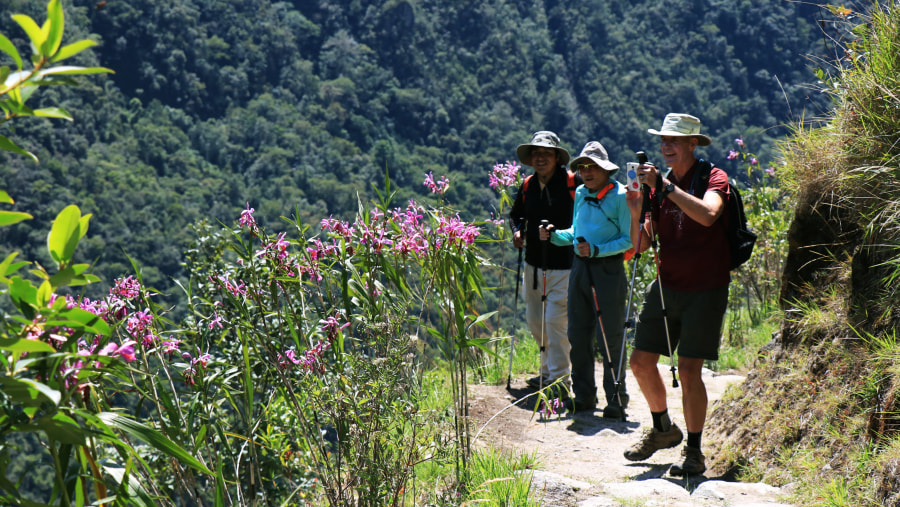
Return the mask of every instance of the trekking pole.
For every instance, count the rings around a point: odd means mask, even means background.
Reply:
[[[546,323],[547,291],[546,273],[548,261],[548,240],[542,240],[542,276],[543,280],[542,297],[541,341],[539,351],[540,349],[539,386],[539,391],[543,391],[543,367],[545,360],[547,336],[545,327]],[[549,220],[541,220],[541,228],[545,230],[549,223]]]
[[[619,389],[620,378],[619,373],[620,369],[618,369],[614,366],[602,318],[602,314],[591,270],[589,265],[585,263],[589,283],[594,303],[594,307],[605,349],[605,360],[608,364],[614,377],[614,387],[619,406],[623,408],[623,415],[620,421],[625,421],[625,413]],[[584,237],[578,237],[577,241],[581,243],[586,241]]]
[[[515,287],[514,306],[512,333],[509,360],[509,365],[507,385],[508,390],[510,387],[514,348],[516,336],[517,312],[517,307],[519,296],[521,270],[523,257],[523,249],[518,247],[518,257],[516,281]]]
[[[632,311],[633,305],[633,294],[636,275],[637,263],[642,254],[640,248],[646,216],[650,209],[649,187],[643,184],[641,188],[642,198],[642,207],[639,222],[639,232],[635,249],[632,266],[628,300],[622,338],[622,348],[619,360],[619,371],[623,371],[624,361],[628,328],[635,328],[635,316]],[[646,154],[642,151],[636,152],[639,164],[646,164],[648,161]]]
[[[678,388],[679,386],[677,378],[675,362],[669,329],[667,316],[667,312],[660,275],[660,268],[659,257],[652,217],[650,223],[650,233],[651,245],[653,249],[656,269],[656,280],[659,291],[662,312],[667,341],[668,350],[671,363],[670,371],[672,372],[673,382],[673,388]],[[662,182],[661,173],[658,173],[656,181],[657,183],[657,193],[660,191]]]

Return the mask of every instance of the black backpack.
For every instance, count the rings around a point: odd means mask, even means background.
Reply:
[[[735,270],[750,258],[758,236],[748,229],[746,217],[741,196],[737,188],[729,182],[729,195],[726,199],[727,217],[726,235],[730,249],[730,270]],[[711,163],[700,159],[700,164],[694,174],[692,185],[696,197],[702,198],[708,186],[708,181],[713,167]]]

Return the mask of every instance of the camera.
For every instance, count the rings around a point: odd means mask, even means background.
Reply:
[[[627,191],[639,191],[641,186],[641,182],[638,177],[636,170],[640,165],[649,163],[645,151],[637,151],[636,154],[639,162],[626,162],[626,187]]]
[[[627,191],[640,191],[640,183],[636,172],[639,165],[639,163],[635,162],[626,162],[626,187]]]

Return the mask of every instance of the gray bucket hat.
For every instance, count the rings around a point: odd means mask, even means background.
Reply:
[[[691,115],[678,113],[670,113],[665,117],[661,130],[648,129],[648,133],[660,136],[684,136],[697,138],[699,146],[709,146],[711,143],[711,139],[705,135],[700,134],[701,122],[697,117]]]
[[[572,160],[570,168],[577,170],[579,163],[583,164],[591,162],[595,163],[605,170],[611,173],[619,169],[618,166],[610,161],[606,149],[598,141],[589,141],[584,147],[579,156]]]
[[[531,142],[532,143],[519,145],[516,151],[517,157],[522,164],[532,166],[531,153],[532,149],[536,147],[543,147],[552,148],[557,151],[557,163],[560,165],[567,165],[570,159],[569,153],[564,149],[560,147],[560,142],[559,138],[554,132],[548,131],[539,131],[534,133]]]

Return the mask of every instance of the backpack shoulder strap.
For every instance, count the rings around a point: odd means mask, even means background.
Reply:
[[[531,174],[527,176],[526,176],[523,182],[522,188],[523,192],[523,195],[527,192],[529,184],[534,175],[535,174]]]
[[[705,160],[701,159],[698,168],[694,173],[691,187],[693,191],[694,196],[702,199],[708,187],[710,175],[713,168],[713,164]]]
[[[575,177],[575,173],[567,169],[567,184],[570,195],[574,203],[576,190]]]

